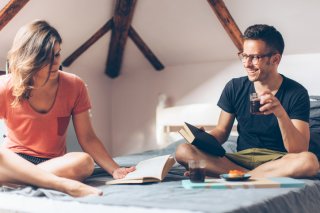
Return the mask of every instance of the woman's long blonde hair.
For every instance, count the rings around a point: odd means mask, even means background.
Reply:
[[[8,71],[12,77],[12,92],[14,99],[11,106],[16,106],[20,101],[28,99],[34,84],[33,80],[34,75],[48,64],[51,70],[54,59],[54,46],[56,42],[61,43],[62,41],[61,37],[55,28],[49,25],[46,21],[40,20],[36,20],[20,28],[15,37],[11,48],[7,55]]]

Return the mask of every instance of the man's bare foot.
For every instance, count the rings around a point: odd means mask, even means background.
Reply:
[[[81,197],[89,195],[93,195],[100,196],[104,193],[101,190],[90,186],[82,183],[78,181],[65,178],[61,178],[63,179],[61,183],[61,191],[62,191],[74,197]]]

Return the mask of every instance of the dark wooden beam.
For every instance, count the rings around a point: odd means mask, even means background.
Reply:
[[[148,60],[156,70],[160,71],[160,70],[164,69],[164,65],[162,64],[151,50],[144,42],[138,34],[134,29],[135,28],[131,27],[130,26],[128,34],[129,36],[140,50],[143,54]]]
[[[240,30],[226,7],[223,1],[224,0],[207,0],[213,10],[221,23],[228,34],[239,51],[242,51],[243,47],[243,41],[242,34]]]
[[[123,58],[124,48],[127,40],[128,34],[129,29],[132,21],[134,10],[137,0],[117,0],[116,2],[115,11],[113,19],[114,25],[110,41],[107,61],[106,68],[106,73],[109,77],[114,78],[118,76],[120,72],[122,60]]]
[[[2,30],[5,25],[7,25],[12,18],[27,4],[29,0],[10,0],[0,12],[0,31]]]
[[[62,62],[62,65],[67,67],[71,65],[76,59],[92,45],[98,40],[112,28],[113,24],[113,20],[111,19],[104,25],[93,35],[83,44],[69,56]]]

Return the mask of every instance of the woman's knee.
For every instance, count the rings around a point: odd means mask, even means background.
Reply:
[[[0,147],[0,167],[3,161],[3,159],[7,158],[11,155],[8,156],[9,153],[10,155],[10,151],[7,149],[3,147]]]
[[[75,167],[74,168],[74,173],[84,179],[85,178],[91,175],[94,169],[94,161],[92,157],[88,154],[83,152],[72,152],[67,154],[73,158],[75,158],[77,166]]]
[[[1,167],[1,163],[4,156],[3,149],[4,148],[0,147],[0,165]]]

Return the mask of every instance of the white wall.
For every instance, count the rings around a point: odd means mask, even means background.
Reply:
[[[237,60],[212,63],[194,64],[172,67],[168,67],[160,73],[152,69],[148,70],[129,70],[121,74],[121,76],[112,82],[112,99],[111,103],[112,107],[111,119],[112,125],[112,150],[114,156],[151,149],[157,147],[155,127],[156,109],[158,95],[163,93],[169,96],[174,105],[179,105],[195,103],[217,103],[224,85],[233,77],[245,75],[241,63]],[[281,64],[279,68],[279,72],[302,83],[309,91],[309,95],[320,95],[320,85],[318,82],[320,78],[320,54],[311,54],[307,55],[298,55],[284,56]]]
[[[309,95],[320,95],[320,53],[316,54],[293,55],[283,57],[281,64],[279,68],[280,72],[289,77],[297,81],[307,88]]]
[[[112,153],[111,132],[111,97],[112,95],[111,90],[111,86],[112,80],[104,74],[105,65],[105,61],[101,60],[95,60],[96,52],[100,49],[104,49],[109,40],[109,36],[105,36],[98,41],[95,45],[91,47],[83,54],[69,67],[65,67],[64,70],[65,71],[76,74],[84,80],[87,85],[91,101],[92,107],[91,113],[92,117],[92,123],[94,128],[97,135],[101,140],[107,149]],[[80,148],[75,137],[75,135],[72,124],[68,127],[67,144],[68,150],[76,151],[80,150]]]

